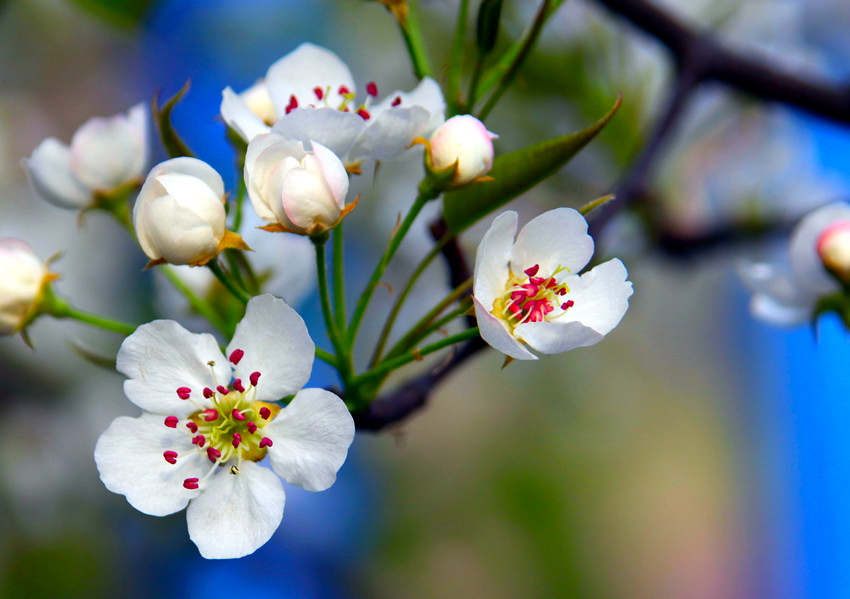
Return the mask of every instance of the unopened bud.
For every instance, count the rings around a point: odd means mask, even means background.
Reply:
[[[825,268],[843,284],[850,284],[850,221],[841,221],[828,226],[817,239],[817,251]]]
[[[455,166],[454,174],[451,182],[453,187],[463,186],[487,174],[493,166],[494,152],[492,140],[498,136],[488,131],[480,120],[470,115],[459,115],[451,118],[436,129],[429,140],[431,157],[433,168],[440,170]]]

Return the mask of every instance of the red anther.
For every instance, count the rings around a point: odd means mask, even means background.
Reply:
[[[186,427],[191,431],[189,432],[196,433],[198,430],[198,426],[195,422],[190,421],[186,423]]]
[[[241,393],[245,393],[245,389],[242,383],[241,379],[235,379],[232,385],[235,390]]]
[[[203,396],[208,399],[212,398],[214,396],[214,392],[212,389],[204,387],[203,392]]]
[[[338,89],[338,93],[343,96],[348,95],[351,93],[348,87],[344,85],[341,85]]]
[[[400,96],[396,96],[392,102],[391,101],[391,106],[395,107],[401,104],[402,100]]]
[[[260,416],[265,420],[268,420],[271,414],[270,408],[266,407],[262,407],[259,412]]]
[[[260,442],[259,444],[259,448],[269,447],[273,445],[273,441],[269,438],[267,437],[263,437]]]
[[[298,108],[298,101],[295,95],[293,94],[290,98],[289,102],[285,110],[285,114],[289,114],[294,109]]]
[[[208,458],[211,462],[215,462],[219,458],[221,457],[221,452],[217,449],[213,447],[210,447],[206,449]]]
[[[257,431],[258,427],[253,421],[249,421],[248,423],[247,421],[246,427],[248,430],[250,434],[254,434]]]
[[[189,398],[191,393],[191,389],[187,387],[181,387],[176,390],[177,394],[180,399],[185,400]]]
[[[236,349],[230,354],[229,361],[235,365],[237,365],[244,356],[244,351],[241,349]]]
[[[237,420],[241,421],[245,421],[245,417],[243,413],[238,410],[234,408],[231,413],[232,417]]]
[[[163,456],[166,461],[171,464],[176,464],[178,454],[176,453],[178,452],[168,450],[163,453]]]
[[[233,438],[232,443],[232,444],[234,448],[238,448],[238,447],[241,442],[242,438],[240,434],[238,433],[233,433],[232,438]]]
[[[199,480],[198,478],[188,478],[183,481],[183,487],[189,490],[194,490],[198,489],[199,485],[198,486]]]
[[[176,428],[178,422],[178,418],[175,416],[167,416],[164,421],[165,426],[172,428]]]
[[[539,264],[536,264],[523,271],[525,272],[524,273],[530,277],[535,276],[539,270]]]
[[[375,82],[370,82],[366,84],[366,88],[367,94],[373,97],[377,97],[378,93],[378,88]]]
[[[358,115],[365,120],[369,120],[371,115],[370,114],[365,108],[360,108],[357,112]]]
[[[257,386],[258,381],[262,373],[258,372],[254,372],[249,376],[249,380],[252,386]]]
[[[538,286],[544,283],[545,279],[541,277],[530,277],[529,282],[534,285],[538,285]]]
[[[206,440],[204,436],[202,435],[198,435],[192,438],[192,444],[196,445],[199,447],[203,447],[205,444]]]
[[[229,389],[221,385],[218,385],[216,389],[221,395],[226,395],[229,393]]]
[[[548,280],[545,287],[548,289],[550,289],[556,286],[556,282],[554,278],[554,277]]]
[[[216,410],[211,408],[203,411],[205,421],[210,422],[214,421],[219,418],[219,412]]]
[[[573,300],[569,300],[560,306],[562,310],[566,310],[574,305],[575,302]]]
[[[562,296],[566,294],[567,292],[566,288],[564,287],[562,287],[557,290],[557,295],[561,295]]]
[[[322,100],[324,97],[324,91],[323,89],[319,87],[314,87],[313,91],[318,100]]]

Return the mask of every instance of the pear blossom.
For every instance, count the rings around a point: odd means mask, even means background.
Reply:
[[[126,113],[106,118],[99,117],[90,119],[74,133],[70,146],[52,137],[40,142],[30,157],[22,162],[35,193],[47,201],[63,208],[82,209],[95,205],[99,199],[124,186],[140,183],[148,158],[147,109],[144,103],[139,103]]]
[[[786,256],[773,262],[744,263],[739,269],[743,282],[754,292],[750,304],[750,311],[756,318],[772,324],[790,326],[807,322],[814,316],[817,304],[821,298],[841,292],[842,286],[848,283],[847,275],[850,271],[850,237],[850,205],[838,202],[824,206],[810,213],[801,220],[790,236]]]
[[[138,240],[144,252],[151,260],[150,266],[167,262],[178,265],[201,265],[214,258],[222,250],[229,247],[249,249],[238,235],[225,230],[224,185],[220,176],[212,167],[200,160],[188,157],[181,157],[168,160],[159,164],[152,169],[144,183],[134,206],[133,219]]]
[[[553,354],[597,343],[619,323],[628,308],[628,300],[633,292],[625,267],[619,259],[609,260],[580,275],[579,271],[587,264],[593,254],[594,242],[587,232],[587,223],[579,211],[559,207],[529,221],[516,236],[518,217],[515,211],[504,212],[496,218],[482,240],[477,251],[473,287],[474,308],[481,336],[492,347],[515,359],[538,359],[527,347],[545,354]]]
[[[306,151],[302,142],[285,138],[275,133],[257,135],[249,144],[245,159],[244,176],[249,197],[259,217],[269,223],[267,230],[295,232],[299,234],[312,235],[332,228],[355,207],[356,203],[345,206],[345,200],[349,185],[348,175],[341,161],[332,151],[315,141],[311,142],[312,150]]]
[[[451,182],[454,187],[463,186],[487,174],[493,166],[494,150],[492,140],[498,136],[488,131],[483,123],[472,115],[458,115],[449,119],[435,130],[429,139],[430,153],[432,165],[435,169],[445,169],[455,165],[454,175]]]
[[[224,90],[221,111],[223,119],[244,141],[251,141],[254,137],[271,129],[285,137],[307,143],[313,140],[333,151],[352,172],[357,172],[362,161],[389,159],[403,152],[418,137],[426,136],[443,122],[445,105],[439,85],[429,77],[424,78],[412,92],[395,91],[377,102],[379,92],[376,83],[370,82],[364,86],[365,100],[358,100],[359,91],[348,68],[335,53],[306,42],[268,68],[267,76],[239,95],[229,87]]]
[[[45,286],[56,277],[24,242],[11,238],[0,238],[0,335],[9,335],[22,329],[35,317],[37,307]]]
[[[221,559],[247,556],[268,541],[281,521],[285,500],[284,488],[275,473],[289,483],[314,492],[329,489],[345,459],[354,435],[353,419],[340,397],[321,389],[301,389],[310,376],[315,348],[301,317],[282,300],[264,294],[252,299],[224,355],[212,335],[191,333],[172,320],[159,320],[142,326],[124,341],[117,356],[117,369],[128,378],[123,385],[126,396],[144,411],[140,417],[118,417],[101,436],[93,453],[102,481],[110,491],[125,495],[131,505],[147,515],[164,516],[187,508],[188,533],[204,558]],[[295,394],[284,408],[275,400]],[[271,470],[259,464],[268,455]]]

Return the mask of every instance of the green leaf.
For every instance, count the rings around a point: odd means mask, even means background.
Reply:
[[[113,25],[126,28],[132,28],[137,27],[151,10],[158,0],[71,0],[72,3]]]
[[[491,52],[495,46],[498,35],[503,0],[483,0],[480,6],[477,18],[477,45],[482,56],[485,56]]]
[[[451,232],[457,234],[555,173],[592,140],[608,123],[620,107],[621,101],[619,96],[612,109],[598,121],[589,127],[578,132],[554,138],[496,158],[489,174],[492,180],[472,184],[444,194],[444,218]]]
[[[153,119],[156,124],[163,145],[170,157],[173,158],[184,156],[195,157],[195,155],[180,137],[175,130],[171,121],[171,114],[178,101],[188,92],[190,85],[188,79],[183,87],[172,97],[163,104],[160,109],[158,105],[159,99],[159,90],[154,96],[152,102],[152,107]]]

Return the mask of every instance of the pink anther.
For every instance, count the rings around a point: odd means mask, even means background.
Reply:
[[[212,462],[216,462],[217,459],[221,457],[221,452],[217,449],[213,447],[210,447],[206,449],[208,458]]]
[[[273,445],[273,441],[269,438],[267,437],[263,437],[260,442],[259,444],[259,448],[263,448],[272,446]]]
[[[198,430],[198,426],[195,422],[190,421],[186,423],[186,427],[191,431],[189,432],[196,433]]]
[[[167,416],[164,421],[165,426],[169,427],[170,428],[176,428],[178,422],[178,418],[175,416]]]
[[[234,448],[238,448],[239,444],[241,443],[242,439],[241,435],[238,433],[233,433],[232,438],[232,444]]]
[[[524,273],[530,277],[532,277],[536,275],[539,270],[539,264],[536,264],[523,271],[525,272]]]
[[[348,87],[344,85],[341,85],[338,89],[338,93],[343,96],[348,95],[351,93]]]
[[[366,88],[367,94],[373,97],[377,97],[378,93],[378,88],[375,82],[370,82],[366,84]]]
[[[257,386],[259,378],[260,378],[261,374],[260,372],[254,372],[249,376],[249,380],[252,386]]]
[[[259,413],[261,417],[265,420],[269,419],[271,415],[271,412],[269,408],[264,406],[260,409]]]
[[[171,464],[176,464],[177,459],[178,455],[175,451],[168,450],[163,453],[163,456],[166,461]]]
[[[203,390],[203,396],[208,399],[212,398],[214,395],[214,391],[211,389],[207,387],[206,386]]]
[[[188,478],[183,481],[183,487],[189,490],[194,490],[198,489],[199,485],[199,478]]]
[[[202,435],[198,435],[192,438],[192,444],[199,446],[197,447],[202,447],[205,445],[206,441],[205,437]]]
[[[219,417],[219,412],[212,408],[203,411],[205,421],[210,422],[217,420]]]
[[[216,389],[221,395],[226,395],[231,391],[222,385],[218,385]]]
[[[294,109],[298,108],[298,101],[295,95],[293,94],[290,98],[289,102],[285,110],[285,114],[289,114]]]
[[[562,310],[566,310],[574,305],[575,302],[573,300],[569,300],[560,306]]]
[[[237,409],[234,408],[231,413],[232,416],[235,420],[244,421],[246,417],[245,418],[244,414]]]
[[[258,427],[253,421],[249,421],[248,423],[247,421],[246,427],[250,434],[254,434],[257,431]]]
[[[360,108],[357,112],[358,115],[365,120],[369,120],[371,116],[369,112],[364,108]]]
[[[185,400],[189,398],[191,393],[191,389],[187,387],[181,387],[176,390],[177,394],[180,399]]]
[[[235,379],[232,385],[235,390],[241,393],[245,393],[245,389],[242,383],[241,379]]]
[[[313,90],[314,93],[318,100],[322,100],[324,97],[324,90],[320,87],[316,86]]]
[[[391,107],[395,107],[401,104],[402,100],[400,96],[396,96],[391,103]]]
[[[236,349],[229,355],[229,361],[235,365],[236,365],[240,362],[244,355],[244,351],[241,349]]]

